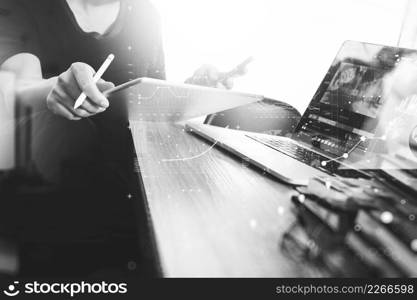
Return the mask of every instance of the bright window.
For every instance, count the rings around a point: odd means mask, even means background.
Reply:
[[[186,0],[154,0],[162,17],[167,65],[168,79],[175,81],[184,81],[199,66],[206,63],[214,64],[221,69],[228,70],[249,56],[255,56],[255,61],[249,66],[249,73],[244,77],[236,81],[235,89],[264,95],[285,101],[304,111],[343,41],[348,40],[355,40],[388,45],[397,45],[405,12],[407,0]]]

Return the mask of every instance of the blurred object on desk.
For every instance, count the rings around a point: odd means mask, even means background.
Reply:
[[[228,127],[232,129],[269,134],[273,135],[286,136],[294,131],[302,115],[293,107],[281,101],[265,98],[264,100],[214,114],[210,115],[206,118],[205,124],[207,124],[222,127]]]
[[[314,178],[307,187],[297,188],[300,194],[293,197],[300,225],[304,227],[305,232],[317,247],[316,251],[324,262],[329,259],[328,256],[343,250],[347,252],[342,257],[351,256],[349,264],[351,269],[343,268],[343,260],[339,259],[340,266],[329,265],[325,263],[333,276],[355,276],[358,269],[354,261],[360,261],[359,265],[366,266],[366,276],[379,277],[415,277],[417,273],[417,225],[415,219],[417,212],[417,203],[414,197],[391,182],[386,179],[380,180],[333,178]]]

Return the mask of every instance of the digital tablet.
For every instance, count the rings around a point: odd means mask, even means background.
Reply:
[[[182,121],[218,112],[262,100],[263,96],[237,92],[228,90],[198,86],[194,85],[174,83],[162,80],[146,78],[139,78],[118,86],[105,92],[106,96],[112,104],[113,101],[123,101],[127,108],[129,120],[138,120],[156,122],[175,122]]]

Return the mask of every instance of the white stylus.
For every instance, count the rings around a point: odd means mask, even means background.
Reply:
[[[113,60],[115,56],[112,54],[110,54],[96,73],[93,78],[94,83],[97,83],[103,75],[104,73],[110,65]],[[77,99],[74,105],[74,109],[76,109],[80,107],[86,99],[87,97],[85,93],[83,91]]]

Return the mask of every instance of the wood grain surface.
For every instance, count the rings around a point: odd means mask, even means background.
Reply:
[[[284,277],[309,276],[308,270],[302,264],[298,264],[284,255],[280,249],[281,237],[295,219],[290,198],[293,191],[290,187],[249,166],[240,159],[232,156],[184,130],[183,126],[178,125],[140,122],[131,122],[131,128],[146,193],[150,217],[154,231],[158,255],[162,266],[163,276],[170,277]]]

